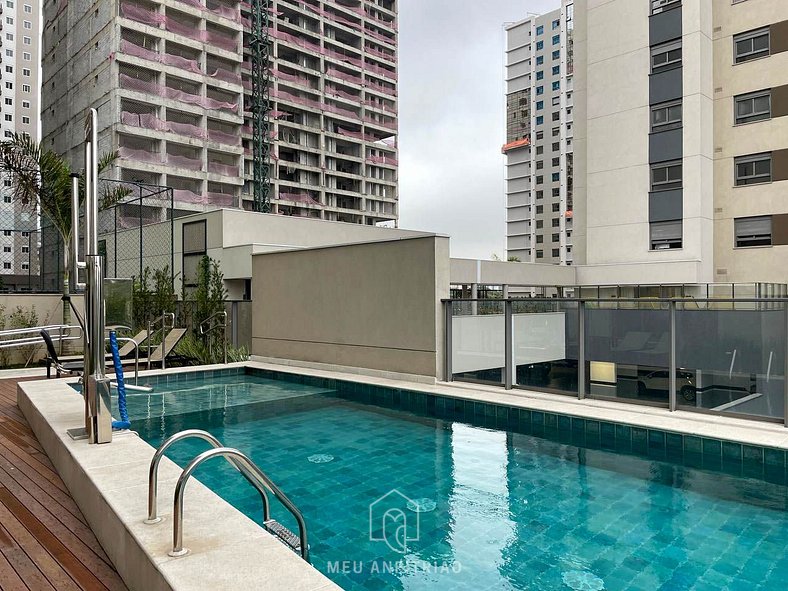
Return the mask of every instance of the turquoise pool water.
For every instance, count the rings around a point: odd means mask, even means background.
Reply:
[[[348,392],[242,375],[157,385],[154,395],[130,395],[128,404],[133,426],[151,445],[184,428],[206,428],[226,444],[246,452],[300,507],[308,524],[313,565],[347,590],[524,590],[785,589],[788,578],[788,489],[781,483],[602,450],[534,436],[355,402]],[[223,461],[216,460],[197,471],[198,478],[252,518],[260,521],[260,503],[258,494]],[[203,442],[189,441],[175,445],[169,457],[183,465],[206,446]],[[296,531],[294,523],[276,506],[275,516]],[[184,545],[189,546],[189,529],[184,532]]]

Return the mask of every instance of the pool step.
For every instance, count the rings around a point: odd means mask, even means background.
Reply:
[[[263,523],[268,532],[275,536],[286,545],[296,552],[301,553],[301,545],[299,536],[298,536],[274,519],[271,519]]]

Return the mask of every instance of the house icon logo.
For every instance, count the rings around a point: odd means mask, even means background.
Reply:
[[[407,550],[408,542],[419,541],[419,513],[408,510],[408,506],[413,506],[413,501],[395,488],[379,498],[369,505],[369,541],[384,541],[390,549],[403,555]]]

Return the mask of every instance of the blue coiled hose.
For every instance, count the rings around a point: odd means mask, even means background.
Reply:
[[[116,378],[118,394],[118,409],[121,421],[112,421],[112,429],[129,429],[131,425],[128,416],[126,404],[126,395],[122,364],[119,353],[117,339],[115,331],[110,331],[109,336],[112,355]]]

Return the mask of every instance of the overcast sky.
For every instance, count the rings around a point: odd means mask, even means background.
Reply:
[[[504,90],[503,73],[504,23],[522,20],[530,12],[540,14],[559,7],[558,0],[399,0],[399,129],[400,227],[438,232],[451,235],[451,256],[489,259],[493,253],[503,256],[505,247],[504,162],[500,149],[504,141]]]

